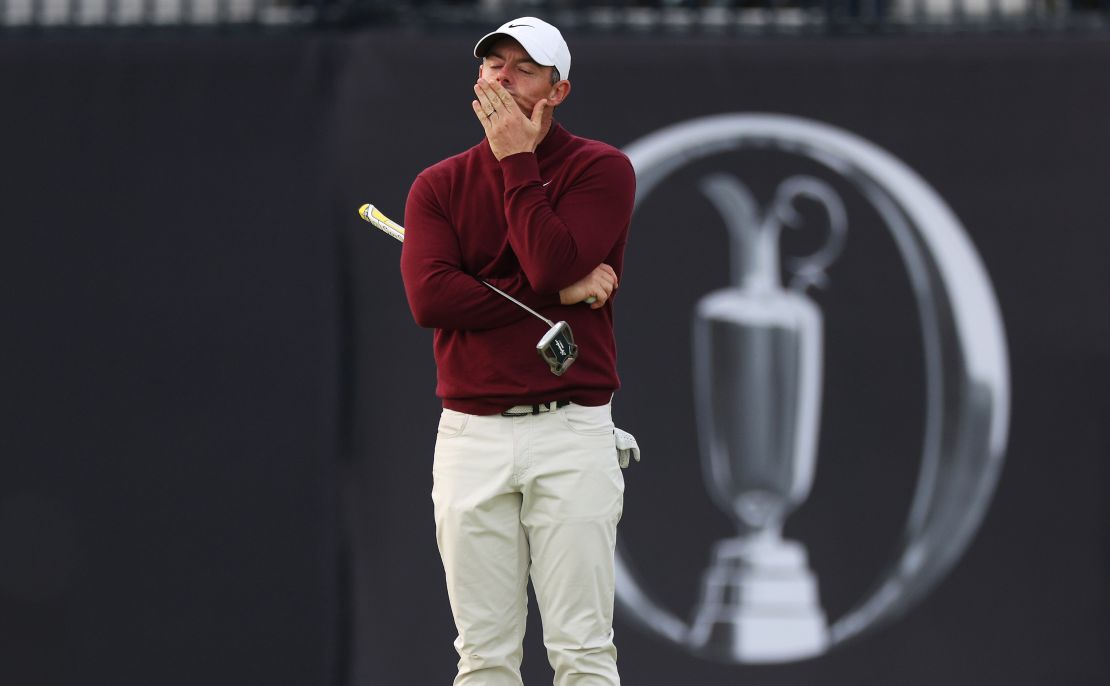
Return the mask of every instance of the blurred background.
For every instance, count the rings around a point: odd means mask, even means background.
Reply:
[[[641,186],[616,313],[623,387],[613,404],[617,425],[637,434],[645,460],[629,469],[620,547],[625,571],[616,626],[622,676],[629,685],[1104,685],[1110,678],[1110,237],[1110,2],[1106,0],[708,0],[697,2],[270,0],[0,0],[0,126],[4,132],[0,219],[0,388],[0,686],[238,684],[354,686],[448,684],[455,673],[454,633],[433,534],[430,466],[438,411],[430,333],[413,324],[399,279],[399,247],[355,216],[367,201],[401,222],[408,187],[421,169],[482,140],[470,108],[474,41],[509,18],[535,14],[561,27],[573,53],[573,95],[556,115],[569,130],[633,153]],[[759,660],[733,646],[706,656],[688,644],[716,542],[737,535],[735,515],[718,508],[699,424],[692,330],[704,295],[736,284],[729,263],[729,218],[704,191],[704,179],[722,172],[743,183],[759,218],[782,228],[783,282],[843,228],[835,254],[799,291],[822,313],[818,405],[812,480],[777,524],[805,551],[812,610],[833,633],[801,654]],[[728,127],[709,145],[670,129],[712,116],[759,114],[790,129]],[[526,636],[525,683],[550,681],[535,610]],[[794,231],[780,202],[784,183],[800,177],[824,190],[791,200]],[[669,132],[666,170],[634,153],[659,132]],[[989,360],[994,385],[978,386],[972,358]],[[805,459],[788,450],[767,458],[793,470]],[[870,598],[883,610],[859,617]]]

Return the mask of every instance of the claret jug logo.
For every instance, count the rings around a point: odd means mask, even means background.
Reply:
[[[902,537],[876,584],[839,617],[826,617],[817,588],[821,570],[810,565],[805,540],[790,540],[782,534],[784,522],[810,495],[817,463],[825,367],[824,314],[806,289],[826,282],[826,272],[841,256],[852,222],[840,193],[817,174],[786,175],[763,208],[742,179],[722,168],[702,175],[697,187],[718,214],[731,244],[731,286],[701,296],[693,314],[693,375],[698,444],[707,496],[734,523],[736,535],[717,542],[710,555],[695,605],[685,620],[663,605],[634,571],[636,551],[617,543],[617,599],[620,612],[638,626],[701,657],[737,664],[787,662],[814,657],[881,627],[922,600],[962,556],[985,514],[1002,466],[1008,430],[1010,393],[1008,357],[1000,311],[985,269],[960,222],[939,195],[908,166],[867,140],[820,122],[781,115],[733,114],[686,121],[646,136],[625,148],[637,173],[637,208],[675,172],[694,165],[709,166],[722,154],[751,150],[803,159],[859,194],[887,229],[905,267],[921,335],[923,409],[919,472]],[[780,261],[780,230],[800,222],[796,208],[801,201],[819,209],[827,225],[825,244],[806,258]],[[794,274],[787,282],[781,265]]]

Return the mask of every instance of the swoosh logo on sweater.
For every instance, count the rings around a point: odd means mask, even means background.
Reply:
[[[543,187],[545,187],[551,183],[551,180],[548,181],[543,183],[542,186]]]

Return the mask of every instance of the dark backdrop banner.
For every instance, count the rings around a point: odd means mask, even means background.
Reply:
[[[370,201],[401,222],[407,189],[418,171],[481,140],[469,105],[476,68],[470,35],[363,32],[331,35],[9,40],[0,45],[6,161],[0,258],[5,318],[0,496],[0,683],[27,684],[120,683],[447,684],[454,674],[453,630],[433,535],[430,467],[437,413],[430,333],[412,324],[398,275],[398,245],[355,218],[358,205]],[[953,213],[983,267],[1005,336],[1007,399],[996,485],[946,501],[951,510],[986,508],[950,566],[901,613],[853,641],[775,664],[698,656],[622,611],[616,625],[623,678],[629,684],[1102,684],[1110,675],[1108,396],[1107,172],[1110,44],[1099,40],[989,37],[783,41],[572,35],[574,92],[558,117],[573,132],[626,148],[663,128],[713,115],[764,113],[846,132],[884,150],[919,177]],[[931,374],[926,358],[954,353],[944,328],[932,344],[920,294],[933,270],[912,274],[899,235],[843,163],[765,138],[693,154],[638,200],[617,309],[622,390],[614,401],[617,424],[638,435],[645,461],[628,469],[621,549],[641,589],[679,625],[692,620],[715,543],[737,532],[703,478],[691,331],[703,296],[733,284],[726,219],[700,185],[720,173],[743,185],[762,218],[791,178],[804,177],[811,194],[796,201],[801,230],[783,230],[784,258],[825,248],[834,207],[843,207],[846,228],[821,286],[806,293],[823,318],[823,369],[813,486],[785,519],[784,535],[806,548],[821,610],[834,625],[871,592],[904,546],[933,422],[954,419],[930,406],[929,388],[958,403],[953,376]],[[535,611],[526,637],[525,680],[550,681]]]
[[[339,443],[341,327],[334,219],[328,217],[327,155],[332,49],[313,38],[134,37],[0,40],[4,182],[0,216],[0,299],[4,312],[0,497],[0,684],[334,684],[337,637],[337,502],[335,488]]]

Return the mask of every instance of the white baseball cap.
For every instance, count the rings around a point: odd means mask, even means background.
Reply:
[[[480,58],[485,56],[492,45],[500,36],[507,36],[516,40],[536,63],[545,66],[554,66],[562,79],[568,79],[571,63],[571,58],[569,49],[559,30],[551,24],[534,17],[521,17],[507,22],[494,31],[489,33],[477,42],[474,49],[474,56]]]

